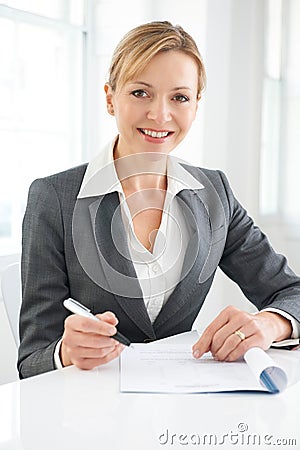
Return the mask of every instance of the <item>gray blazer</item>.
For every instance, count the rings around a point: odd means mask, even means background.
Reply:
[[[119,199],[116,193],[76,200],[87,165],[83,165],[58,174],[34,181],[30,188],[27,207],[23,223],[22,279],[23,295],[20,319],[20,342],[18,368],[21,378],[30,376],[54,369],[54,349],[64,330],[64,320],[68,314],[61,302],[70,296],[86,305],[96,314],[108,310],[113,311],[119,320],[118,330],[134,342],[140,342],[158,339],[189,330],[203,304],[211,285],[218,266],[239,285],[245,296],[259,309],[270,306],[286,311],[300,322],[300,280],[288,266],[285,257],[275,253],[264,234],[258,229],[234,196],[222,172],[183,165],[205,188],[197,190],[183,190],[178,194],[188,219],[194,221],[194,233],[188,245],[182,271],[182,278],[152,325],[149,319],[133,265],[129,257],[123,225],[119,212]],[[111,234],[112,221],[116,227],[117,245]],[[116,281],[121,273],[123,277],[123,285]]]

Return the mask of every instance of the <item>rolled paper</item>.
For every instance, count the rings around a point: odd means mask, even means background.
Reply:
[[[257,379],[262,387],[266,388],[270,392],[275,393],[283,391],[287,386],[288,381],[286,373],[283,368],[278,365],[265,351],[260,348],[255,347],[250,349],[245,353],[244,358],[248,365],[250,369]]]

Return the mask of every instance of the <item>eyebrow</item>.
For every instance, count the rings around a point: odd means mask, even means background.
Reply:
[[[154,86],[146,82],[137,80],[129,83],[131,85],[133,85],[137,84],[147,86],[145,87],[153,88]],[[175,87],[171,90],[174,91],[183,90],[183,89],[192,91],[192,89],[190,87],[186,86],[177,86],[179,87]]]

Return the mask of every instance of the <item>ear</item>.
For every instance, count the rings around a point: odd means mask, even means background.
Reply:
[[[106,98],[107,110],[109,114],[114,115],[113,95],[113,92],[111,87],[109,83],[105,83],[104,87],[105,95],[106,93]]]

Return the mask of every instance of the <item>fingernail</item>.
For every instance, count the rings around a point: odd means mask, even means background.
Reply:
[[[193,350],[193,357],[197,359],[200,357],[200,351],[199,350],[195,350],[194,352]]]

